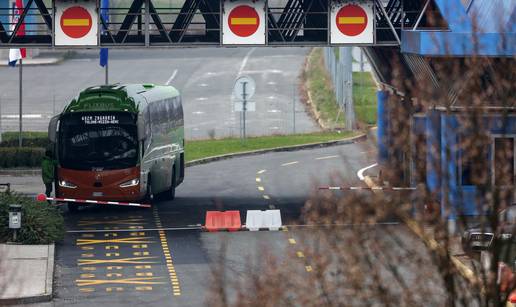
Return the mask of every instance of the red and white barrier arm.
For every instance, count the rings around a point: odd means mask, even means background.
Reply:
[[[328,186],[323,186],[319,187],[319,190],[386,190],[399,191],[412,190],[416,190],[416,188],[414,187],[363,187],[348,187]]]
[[[140,207],[149,208],[152,206],[149,204],[130,203],[124,202],[104,201],[90,200],[76,199],[66,198],[62,198],[48,197],[44,194],[39,194],[36,199],[41,202],[46,201],[70,202],[79,203],[93,204],[108,205],[114,205],[127,206]]]

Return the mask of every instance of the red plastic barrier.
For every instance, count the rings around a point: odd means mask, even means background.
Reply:
[[[205,230],[212,232],[224,230],[233,231],[237,231],[242,228],[240,216],[240,211],[227,211],[223,212],[219,211],[207,211],[206,214]]]

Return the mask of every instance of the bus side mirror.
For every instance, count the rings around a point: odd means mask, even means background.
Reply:
[[[59,120],[60,116],[58,115],[53,117],[52,117],[49,123],[48,132],[48,137],[51,143],[56,143],[57,137],[57,132]]]
[[[145,138],[145,126],[144,117],[142,113],[140,113],[138,114],[137,125],[138,141],[143,141]]]

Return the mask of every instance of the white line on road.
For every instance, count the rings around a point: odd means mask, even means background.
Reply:
[[[198,101],[204,101],[208,99],[205,97],[200,97],[195,99]]]
[[[299,161],[292,161],[294,162],[290,162],[282,164],[281,166],[286,166],[293,165],[299,163]]]
[[[256,173],[258,174],[262,174],[266,172],[266,170],[261,170]]]
[[[279,113],[282,111],[275,109],[271,109],[273,110],[269,110],[266,112],[271,113]]]
[[[340,156],[336,155],[331,155],[333,156],[327,156],[315,158],[315,160],[321,160],[330,159],[337,158]]]
[[[358,178],[362,181],[364,180],[364,175],[363,175],[365,171],[372,168],[377,166],[379,164],[375,163],[371,165],[370,165],[359,170],[357,173]]]
[[[200,111],[195,111],[191,113],[197,115],[204,114],[204,112]]]
[[[178,71],[176,68],[170,77],[165,84],[165,85],[169,85],[173,80],[176,76],[178,72]]]
[[[252,49],[248,51],[248,52],[244,58],[242,62],[239,70],[238,75],[241,75],[249,59],[249,58],[254,51],[255,51],[256,47],[253,47]]]

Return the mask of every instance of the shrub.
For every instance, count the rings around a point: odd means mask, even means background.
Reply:
[[[46,132],[31,132],[27,131],[22,133],[23,139],[23,147],[39,147],[46,148],[49,144],[48,136]],[[0,147],[16,147],[19,145],[18,136],[18,132],[4,132],[2,135],[2,142],[0,143]]]
[[[45,202],[37,202],[30,198],[15,194],[0,193],[0,242],[5,242],[12,239],[12,233],[8,226],[8,213],[10,204],[18,204],[22,205],[22,227],[18,232],[16,241],[24,244],[47,244],[62,240],[64,236],[64,220],[58,208]]]
[[[39,167],[42,159],[44,155],[44,148],[16,147],[0,147],[0,168],[25,167]]]

